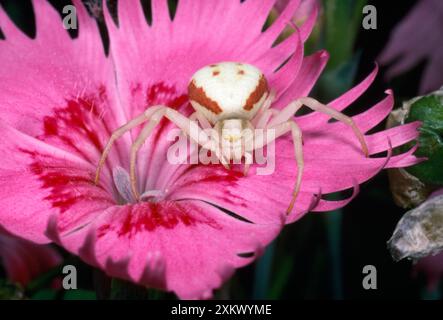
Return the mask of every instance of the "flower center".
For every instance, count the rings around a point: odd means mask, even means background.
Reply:
[[[133,203],[137,202],[134,197],[131,190],[130,177],[126,170],[118,166],[113,169],[113,178],[114,184],[118,192],[119,202],[128,203]],[[140,196],[140,200],[143,201],[157,202],[165,199],[168,190],[145,190]]]

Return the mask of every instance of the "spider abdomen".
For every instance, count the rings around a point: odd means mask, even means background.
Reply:
[[[268,95],[268,88],[266,79],[263,73],[257,68],[251,65],[237,62],[224,62],[206,66],[196,72],[191,79],[188,89],[189,99],[195,110],[200,112],[213,124],[221,120],[235,118],[240,119],[251,120],[260,108]]]

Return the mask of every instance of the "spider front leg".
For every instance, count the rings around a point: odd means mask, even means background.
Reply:
[[[341,121],[350,126],[360,143],[363,153],[367,157],[369,153],[367,145],[364,136],[354,122],[353,119],[328,106],[324,105],[312,98],[302,98],[292,102],[285,108],[279,112],[272,118],[268,124],[269,128],[275,128],[276,132],[276,136],[284,134],[290,130],[292,131],[293,139],[294,143],[296,160],[298,168],[297,179],[291,202],[287,211],[287,213],[291,212],[300,189],[301,184],[302,172],[304,164],[302,150],[302,137],[301,132],[298,126],[292,119],[296,112],[304,105],[308,106],[312,110],[321,112],[326,114],[337,120]],[[290,125],[291,129],[286,128]],[[291,125],[287,123],[292,123]]]
[[[189,118],[192,121],[198,121],[199,125],[204,129],[208,129],[212,128],[212,127],[209,122],[200,112],[196,111],[194,113],[193,112]]]
[[[103,151],[97,167],[94,182],[97,185],[99,181],[101,171],[106,161],[108,155],[115,141],[125,134],[125,133],[147,121],[153,114],[165,106],[157,105],[159,106],[153,106],[149,108],[144,112],[124,125],[115,130],[112,134]]]
[[[152,115],[150,120],[142,130],[137,138],[131,147],[130,158],[130,179],[132,192],[136,200],[139,200],[140,196],[137,188],[136,169],[136,157],[138,151],[160,121],[164,117],[171,121],[178,127],[191,139],[200,145],[211,148],[210,139],[206,134],[199,126],[196,121],[190,119],[175,110],[168,107],[163,107]]]
[[[125,133],[141,123],[148,121],[131,147],[130,156],[130,175],[131,189],[135,199],[138,201],[141,198],[137,188],[136,169],[136,157],[138,151],[160,121],[164,117],[165,117],[176,125],[193,140],[200,145],[208,145],[209,137],[201,129],[196,122],[191,120],[175,110],[165,106],[156,106],[148,109],[143,113],[115,131],[112,135],[110,140],[105,148],[99,163],[96,174],[96,184],[98,181],[101,168],[105,162],[105,161],[110,149],[115,141]]]
[[[297,100],[291,103],[285,108],[276,116],[272,119],[269,124],[270,126],[287,120],[294,116],[295,113],[304,105],[305,105],[312,110],[320,112],[330,116],[335,119],[344,123],[351,127],[361,146],[361,148],[365,156],[368,157],[369,153],[367,145],[364,136],[351,117],[349,117],[338,111],[333,108],[323,104],[312,98],[308,97],[304,97]]]
[[[302,134],[301,130],[297,124],[294,120],[288,120],[288,121],[265,128],[264,132],[262,132],[254,137],[254,144],[253,148],[258,149],[263,147],[273,141],[291,131],[294,148],[295,157],[297,165],[297,176],[290,203],[286,212],[288,214],[292,211],[298,194],[300,190],[303,172],[304,168],[303,151],[303,145]],[[267,130],[274,130],[274,136],[268,137]],[[270,139],[265,141],[263,135]]]

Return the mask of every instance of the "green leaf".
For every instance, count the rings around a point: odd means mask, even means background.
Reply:
[[[34,300],[55,300],[57,295],[57,293],[55,290],[49,289],[43,289],[38,291],[34,294],[33,294],[31,298]]]
[[[12,283],[8,281],[5,279],[0,279],[0,300],[11,300],[24,299],[24,295],[23,288],[18,284]]]
[[[443,185],[443,101],[443,97],[438,95],[430,95],[420,98],[411,105],[410,110],[405,122],[408,123],[415,121],[421,121],[422,125],[419,130],[419,148],[414,154],[419,157],[425,157],[429,160],[409,168],[406,170],[426,184]]]
[[[25,287],[27,294],[33,295],[33,294],[46,286],[48,286],[56,277],[61,275],[62,271],[63,265],[59,265],[42,274],[38,277],[33,280]]]
[[[78,289],[74,290],[67,290],[64,295],[64,300],[96,300],[96,293],[93,291],[87,290]]]
[[[111,299],[116,300],[147,300],[149,297],[149,293],[147,288],[139,286],[127,281],[115,278],[113,277],[111,287]]]
[[[325,45],[326,49],[330,54],[330,59],[327,66],[327,70],[331,70],[336,68],[341,64],[347,61],[352,57],[355,40],[363,17],[362,10],[367,1],[368,0],[325,0],[323,2],[325,9],[325,14],[326,22],[324,30],[325,32]]]
[[[285,256],[280,257],[279,262],[277,267],[277,271],[274,276],[275,277],[272,283],[272,285],[267,298],[272,300],[281,299],[283,296],[284,290],[287,284],[294,266],[294,261],[292,256],[285,255]]]
[[[330,69],[323,73],[315,89],[315,95],[321,97],[322,100],[329,101],[346,92],[351,87],[357,71],[360,59],[360,54],[356,53],[350,58],[346,61],[341,64],[334,69]]]

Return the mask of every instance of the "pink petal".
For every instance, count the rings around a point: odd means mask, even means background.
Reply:
[[[404,141],[411,141],[417,138],[418,134],[418,129],[420,125],[420,122],[413,122],[403,126],[399,126],[392,128],[366,136],[366,140],[371,154],[376,154],[387,150],[388,142],[388,138],[393,148],[400,146],[406,142]]]
[[[291,86],[286,90],[285,94],[278,99],[273,106],[273,107],[277,109],[281,109],[287,106],[291,102],[298,98],[307,96],[315,84],[324,68],[326,64],[329,57],[328,53],[325,51],[320,51],[304,59],[301,68]]]
[[[379,58],[382,64],[386,65],[392,63],[388,68],[386,74],[388,78],[393,78],[405,72],[423,61],[427,60],[427,66],[420,84],[420,92],[423,93],[439,89],[443,81],[440,70],[443,62],[442,56],[443,48],[440,40],[441,36],[436,30],[441,30],[443,27],[441,16],[443,13],[443,3],[438,0],[424,0],[418,2],[410,11],[406,17],[397,25],[391,35],[389,42],[382,52]]]
[[[2,154],[7,154],[0,166],[0,181],[2,192],[2,210],[0,214],[0,223],[10,232],[39,243],[49,242],[44,234],[50,215],[55,213],[60,214],[60,220],[64,227],[68,228],[73,225],[78,226],[94,218],[94,212],[102,210],[113,203],[111,195],[112,190],[105,190],[92,184],[92,178],[95,168],[82,159],[64,151],[51,146],[17,131],[6,125],[1,124],[0,131],[3,138],[0,148]]]
[[[278,17],[272,24],[264,33],[261,37],[260,41],[263,42],[263,46],[270,48],[274,42],[282,32],[289,24],[292,17],[295,13],[300,4],[300,0],[289,0],[286,5]]]
[[[139,152],[138,165],[139,186],[142,192],[165,192],[165,200],[117,206],[120,194],[129,201],[127,167],[131,139],[139,132],[138,128],[118,141],[113,150],[97,187],[92,180],[103,145],[113,130],[151,105],[164,104],[187,115],[192,112],[185,92],[189,79],[199,67],[218,61],[238,61],[254,63],[263,70],[280,97],[274,106],[280,109],[293,100],[308,94],[326,64],[328,54],[320,52],[302,60],[301,40],[295,45],[284,44],[275,51],[270,48],[298,7],[299,1],[292,1],[270,28],[261,34],[262,24],[273,1],[230,2],[226,1],[180,1],[175,18],[171,21],[165,0],[152,0],[153,23],[150,27],[145,23],[139,2],[119,1],[119,27],[114,24],[106,7],[104,11],[110,39],[110,59],[104,57],[96,27],[78,0],[80,24],[79,39],[71,40],[61,26],[60,18],[48,4],[36,3],[37,19],[37,39],[33,40],[19,36],[0,42],[0,60],[6,64],[0,71],[0,109],[5,123],[0,126],[2,154],[8,154],[0,166],[0,181],[3,192],[0,222],[11,232],[39,242],[54,241],[91,264],[106,270],[111,276],[120,277],[145,285],[174,291],[182,298],[209,297],[237,268],[250,262],[279,232],[283,224],[295,221],[310,210],[329,210],[346,204],[349,200],[330,202],[320,199],[319,195],[351,188],[370,178],[386,165],[401,166],[417,162],[410,152],[390,158],[391,145],[400,145],[416,138],[416,127],[410,125],[368,137],[372,153],[389,150],[387,157],[365,159],[351,130],[342,124],[324,122],[322,126],[310,127],[307,121],[300,121],[304,136],[305,171],[300,194],[294,212],[287,218],[285,211],[289,203],[297,172],[290,135],[278,139],[275,172],[268,175],[256,175],[257,164],[246,178],[238,171],[227,171],[221,166],[186,165],[174,166],[166,161],[167,151],[172,142],[165,137],[175,127],[164,119]],[[393,101],[390,94],[383,102],[354,118],[365,132],[383,120],[392,107]],[[372,81],[371,75],[352,91],[336,100],[335,107],[340,109],[358,97]],[[274,70],[292,55],[292,59],[279,71]],[[48,59],[53,56],[60,57],[55,61]]]
[[[288,62],[281,67],[278,71],[271,75],[269,79],[269,83],[270,87],[278,93],[277,98],[285,92],[291,85],[297,79],[293,76],[298,73],[302,65],[304,48],[300,38],[298,38],[297,41],[298,45],[296,50],[293,55],[288,61]]]
[[[149,27],[140,21],[141,17],[133,8],[127,8],[128,4],[122,1],[119,8],[119,20],[123,21],[117,29],[106,8],[104,11],[111,41],[111,53],[115,62],[118,88],[126,114],[130,117],[140,114],[146,107],[158,104],[164,104],[177,109],[186,114],[190,114],[191,108],[186,102],[186,89],[189,79],[196,70],[204,65],[221,61],[241,61],[253,63],[262,69],[276,88],[283,92],[294,80],[301,62],[302,46],[298,45],[292,60],[285,67],[273,74],[275,67],[283,63],[293,52],[293,48],[288,48],[288,52],[281,52],[280,63],[276,60],[270,61],[263,58],[287,22],[286,18],[292,14],[298,6],[298,1],[290,1],[286,12],[264,33],[260,34],[261,28],[255,31],[253,36],[249,34],[249,28],[239,30],[241,23],[234,24],[230,21],[243,21],[243,17],[251,17],[251,12],[261,11],[262,2],[240,3],[217,2],[216,7],[205,2],[194,2],[179,4],[173,23],[167,19],[156,25],[155,15],[166,17],[168,13],[162,2],[153,2],[153,25]],[[145,189],[158,189],[158,181],[174,169],[165,159],[166,151],[172,143],[158,138],[167,136],[169,131],[176,127],[164,120],[139,153],[138,164],[138,175],[147,179],[140,182]],[[218,36],[220,32],[231,40],[226,42]],[[134,19],[125,14],[135,14]],[[181,33],[186,29],[186,34]],[[216,35],[213,30],[218,30]]]
[[[109,131],[127,120],[118,104],[111,61],[105,57],[96,23],[87,13],[83,6],[78,6],[79,37],[73,42],[64,28],[59,15],[47,1],[34,1],[36,15],[37,29],[36,39],[21,37],[0,41],[0,59],[2,63],[0,70],[0,108],[4,122],[25,133],[82,157],[96,164],[102,148],[102,143],[108,139]],[[111,160],[116,156],[113,151]]]
[[[300,28],[301,37],[304,43],[307,40],[312,31],[315,26],[320,8],[320,4],[315,0],[304,0],[301,5],[301,9],[305,8],[308,10],[304,12],[307,15],[301,18],[306,18],[306,19]]]
[[[370,108],[364,112],[357,115],[353,117],[355,123],[362,132],[366,132],[373,128],[385,119],[389,115],[392,110],[394,103],[393,93],[390,89],[386,91],[387,96],[382,100],[374,106]],[[345,130],[349,129],[349,126],[341,122],[335,122],[328,128],[332,131],[336,131]]]
[[[129,206],[115,206],[110,208],[96,219],[90,227],[76,231],[60,238],[61,244],[87,261],[104,269],[112,276],[122,277],[144,285],[174,291],[180,298],[191,299],[208,297],[212,290],[218,287],[231,276],[234,270],[251,262],[255,257],[280,231],[282,223],[264,225],[245,222],[232,217],[212,206],[199,201],[185,200],[178,202],[147,202]],[[247,257],[238,256],[246,253],[252,253]],[[149,271],[156,272],[154,276],[149,276]]]
[[[443,70],[443,59],[441,58],[443,55],[443,46],[441,46],[437,49],[436,49],[433,55],[429,60],[428,64],[425,69],[421,82],[420,87],[420,93],[428,93],[440,89],[443,83],[443,80],[440,73],[435,70]]]
[[[357,85],[351,89],[346,92],[341,96],[329,103],[327,105],[339,111],[343,111],[344,109],[348,107],[360,97],[370,86],[373,82],[378,72],[378,66],[376,65],[375,69],[361,82]],[[318,113],[311,113],[305,116],[297,117],[297,122],[302,123],[306,127],[314,128],[320,126],[327,121],[330,120],[330,117],[326,115],[316,112]]]
[[[270,48],[263,57],[260,57],[258,61],[263,60],[267,61],[268,64],[271,64],[272,68],[270,69],[274,70],[284,61],[288,58],[288,53],[292,53],[298,47],[299,43],[299,38],[304,42],[306,41],[314,26],[316,21],[318,10],[317,5],[306,22],[299,28],[299,32],[295,32],[290,36],[286,39],[274,47]],[[257,62],[258,65],[261,62]]]
[[[434,256],[424,257],[426,258],[421,259],[413,266],[413,271],[416,276],[419,273],[424,273],[427,279],[427,284],[428,282],[427,289],[428,291],[432,291],[436,290],[441,279],[443,275],[443,252]]]

